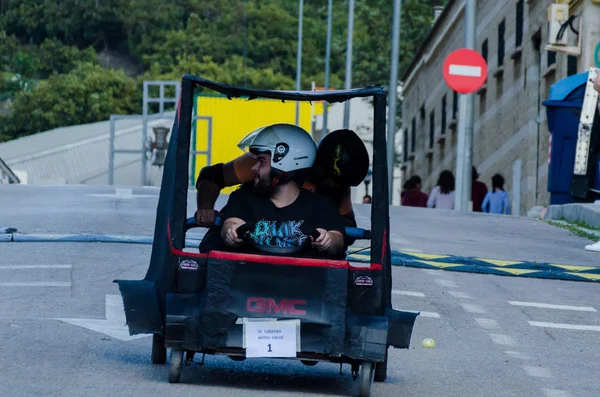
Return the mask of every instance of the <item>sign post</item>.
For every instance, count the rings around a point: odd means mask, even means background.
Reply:
[[[459,102],[459,128],[457,148],[455,211],[470,211],[471,190],[473,125],[474,113],[473,106],[474,102],[472,93],[480,89],[486,81],[488,72],[485,60],[478,52],[468,48],[464,48],[452,52],[446,59],[443,66],[443,73],[445,81],[452,90],[461,94]]]

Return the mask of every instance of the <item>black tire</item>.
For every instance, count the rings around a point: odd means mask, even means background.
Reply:
[[[164,344],[164,339],[161,335],[157,334],[153,334],[152,345],[152,363],[157,364],[165,364],[167,356],[167,350]]]
[[[169,372],[168,377],[169,383],[179,383],[182,367],[184,354],[183,350],[171,349],[171,356],[169,368]]]
[[[375,364],[375,368],[374,381],[377,382],[385,382],[387,378],[388,353],[386,349],[386,351],[385,358],[383,362],[380,362]]]
[[[360,366],[359,380],[360,384],[359,397],[370,397],[374,374],[374,363],[366,361]]]

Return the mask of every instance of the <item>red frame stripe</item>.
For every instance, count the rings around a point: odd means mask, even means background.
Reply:
[[[264,255],[240,253],[235,253],[220,251],[212,251],[208,255],[209,259],[240,261],[278,265],[300,266],[311,267],[324,267],[346,269],[350,267],[349,261],[341,260],[317,259],[309,258],[304,258],[288,257]]]
[[[223,260],[231,260],[279,265],[314,267],[324,267],[357,270],[367,270],[378,271],[382,270],[382,264],[371,264],[367,267],[352,265],[347,260],[337,260],[287,257],[252,254],[244,254],[219,251],[212,251],[208,254],[204,253],[193,253],[173,248],[170,227],[170,221],[167,226],[168,239],[171,253],[178,256],[200,258],[207,259],[209,258]]]

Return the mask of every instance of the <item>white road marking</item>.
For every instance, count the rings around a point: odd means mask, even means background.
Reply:
[[[547,397],[569,397],[569,395],[566,391],[562,390],[550,389],[543,389],[543,390]]]
[[[546,369],[541,367],[531,366],[523,366],[523,369],[526,371],[528,375],[533,377],[550,378],[551,376],[550,372]]]
[[[472,299],[474,298],[467,293],[459,291],[447,291],[449,294],[456,298],[463,299]]]
[[[490,333],[490,337],[491,337],[493,342],[500,345],[511,346],[517,345],[513,338],[509,336],[504,334],[500,334]]]
[[[69,265],[0,265],[0,270],[16,270],[37,269],[69,269],[73,266]]]
[[[520,352],[516,351],[505,351],[505,353],[515,358],[523,360],[531,360],[532,358],[530,356]]]
[[[0,287],[71,287],[71,282],[0,282]]]
[[[89,329],[90,330],[107,335],[113,338],[125,341],[148,337],[148,334],[143,334],[129,335],[129,330],[126,324],[126,319],[122,299],[120,295],[105,295],[105,319],[66,318],[58,318],[56,319],[67,323]]]
[[[475,320],[478,324],[481,327],[487,329],[493,329],[498,328],[498,323],[495,321],[497,320],[482,318],[475,318]]]
[[[578,306],[571,306],[563,305],[549,304],[530,302],[508,301],[509,304],[516,306],[535,307],[540,308],[544,308],[564,310],[585,311],[594,312],[598,311],[592,307]]]
[[[398,309],[400,310],[408,312],[417,313],[417,312],[420,313],[419,316],[420,317],[436,318],[440,318],[440,314],[439,314],[435,312],[417,311],[411,310],[406,310]]]
[[[425,297],[425,295],[423,293],[410,291],[398,290],[392,290],[392,294],[399,295],[409,296],[420,297]]]
[[[452,75],[464,76],[473,77],[480,77],[482,73],[481,67],[476,66],[460,65],[449,65],[449,74]]]
[[[424,272],[431,275],[439,275],[442,270],[436,269],[420,269]]]
[[[478,305],[473,304],[469,304],[461,303],[461,305],[467,312],[474,313],[479,313],[481,314],[486,313],[486,310],[482,307]]]
[[[434,279],[435,282],[441,286],[449,288],[458,288],[458,286],[454,281],[442,279]]]
[[[528,323],[532,326],[551,328],[566,329],[572,330],[595,331],[600,332],[600,326],[588,325],[563,324],[555,323],[530,321]]]

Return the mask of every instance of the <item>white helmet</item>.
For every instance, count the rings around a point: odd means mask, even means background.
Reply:
[[[270,152],[271,156],[271,167],[276,170],[288,173],[301,170],[310,169],[315,161],[317,148],[315,142],[308,132],[296,125],[279,123],[259,128],[247,135],[238,145],[240,149],[254,153],[266,152]]]

